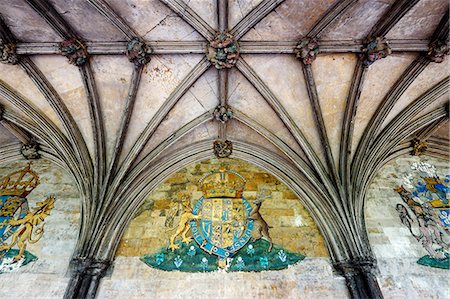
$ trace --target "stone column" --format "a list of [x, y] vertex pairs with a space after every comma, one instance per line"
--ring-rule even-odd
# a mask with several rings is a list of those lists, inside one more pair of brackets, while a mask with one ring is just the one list
[[352, 299], [359, 299], [382, 299], [383, 296], [375, 274], [376, 270], [376, 264], [374, 259], [370, 258], [366, 258], [362, 259], [355, 259], [335, 264], [335, 268], [339, 273], [345, 277], [347, 286]]
[[71, 263], [72, 272], [71, 277], [64, 296], [64, 299], [68, 299], [95, 298], [96, 293], [101, 279], [105, 274], [110, 265], [110, 261], [103, 261], [91, 259], [74, 259]]

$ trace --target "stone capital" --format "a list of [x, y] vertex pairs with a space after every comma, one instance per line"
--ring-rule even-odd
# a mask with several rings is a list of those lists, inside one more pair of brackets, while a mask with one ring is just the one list
[[94, 298], [102, 277], [105, 275], [111, 264], [111, 262], [107, 260], [99, 260], [91, 258], [74, 258], [71, 262], [72, 274], [67, 288], [64, 297], [65, 299], [80, 298]]
[[370, 273], [375, 272], [377, 268], [375, 259], [371, 257], [359, 257], [354, 259], [338, 262], [334, 264], [334, 268], [342, 275], [346, 276], [347, 275], [351, 276], [362, 272], [366, 273]]
[[362, 258], [356, 258], [340, 262], [334, 264], [334, 268], [342, 275], [345, 277], [348, 289], [352, 298], [365, 298], [382, 299], [383, 295], [376, 279], [375, 272], [377, 271], [376, 262], [372, 257], [364, 257]]
[[77, 273], [85, 275], [94, 276], [103, 276], [106, 272], [110, 265], [109, 261], [98, 260], [89, 258], [83, 259], [79, 258], [81, 259], [76, 259], [74, 271]]

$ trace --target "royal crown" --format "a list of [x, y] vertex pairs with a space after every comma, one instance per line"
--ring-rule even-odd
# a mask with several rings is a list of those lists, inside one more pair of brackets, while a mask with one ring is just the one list
[[237, 198], [242, 198], [242, 193], [245, 187], [246, 181], [241, 175], [233, 171], [220, 168], [219, 170], [215, 170], [207, 173], [198, 181], [199, 188], [203, 193], [204, 198], [220, 197]]
[[0, 179], [0, 196], [7, 195], [25, 197], [39, 185], [40, 181], [38, 176], [35, 172], [31, 170], [31, 164], [28, 164], [25, 168], [19, 171], [14, 172], [5, 177]]

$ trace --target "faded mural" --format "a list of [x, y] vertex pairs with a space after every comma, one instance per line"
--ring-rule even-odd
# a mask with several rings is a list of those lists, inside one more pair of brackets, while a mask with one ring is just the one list
[[417, 263], [422, 265], [446, 269], [450, 269], [450, 206], [448, 198], [450, 192], [449, 185], [450, 174], [443, 178], [441, 178], [437, 175], [435, 166], [425, 162], [416, 162], [411, 165], [411, 172], [406, 175], [403, 179], [403, 184], [394, 189], [400, 196], [403, 202], [396, 205], [396, 209], [402, 224], [407, 227], [412, 236], [424, 247], [428, 254], [420, 258]]
[[220, 269], [227, 271], [249, 271], [280, 270], [301, 261], [307, 256], [327, 256], [323, 239], [309, 214], [291, 191], [272, 176], [256, 167], [242, 161], [231, 159], [214, 159], [187, 167], [170, 178], [151, 194], [131, 223], [119, 246], [118, 255], [127, 256], [140, 256], [141, 261], [151, 267], [167, 271], [208, 272]]
[[37, 173], [31, 170], [31, 162], [23, 169], [12, 173], [0, 179], [0, 273], [5, 273], [13, 271], [33, 261], [37, 260], [37, 256], [26, 250], [28, 244], [33, 244], [38, 242], [44, 234], [45, 219], [47, 218], [54, 207], [55, 199], [52, 195], [44, 200], [37, 203], [35, 208], [30, 209], [28, 203], [27, 196], [41, 183]]

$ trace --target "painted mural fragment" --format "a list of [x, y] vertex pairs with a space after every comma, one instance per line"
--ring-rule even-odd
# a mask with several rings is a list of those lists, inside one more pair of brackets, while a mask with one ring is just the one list
[[402, 224], [406, 226], [410, 232], [425, 249], [428, 254], [419, 259], [417, 262], [422, 265], [446, 269], [450, 269], [450, 206], [448, 198], [450, 191], [449, 185], [450, 175], [443, 178], [438, 177], [434, 166], [423, 162], [415, 163], [411, 166], [412, 172], [403, 178], [403, 184], [393, 189], [399, 194], [403, 201], [403, 204], [397, 204], [396, 209]]
[[[244, 197], [243, 192], [247, 182], [245, 178], [237, 172], [220, 167], [220, 169], [211, 171], [202, 176], [198, 183], [198, 188], [203, 195], [191, 206], [191, 196], [187, 193], [180, 195], [182, 206], [182, 213], [178, 224], [173, 228], [174, 232], [169, 239], [169, 246], [165, 246], [153, 253], [142, 256], [141, 260], [148, 265], [155, 268], [168, 271], [176, 270], [190, 272], [207, 272], [222, 269], [229, 271], [255, 271], [283, 269], [305, 258], [303, 254], [293, 253], [273, 243], [270, 234], [270, 226], [264, 219], [259, 211], [263, 202], [271, 197], [267, 190], [260, 190], [252, 204]], [[171, 205], [168, 210], [165, 224], [172, 224], [174, 216], [177, 212], [177, 205]]]
[[4, 273], [13, 271], [37, 259], [37, 257], [26, 250], [28, 244], [32, 244], [38, 242], [42, 237], [44, 233], [44, 221], [49, 215], [54, 206], [55, 198], [51, 196], [35, 205], [38, 205], [32, 210], [29, 209], [27, 197], [40, 183], [39, 177], [31, 168], [31, 164], [28, 164], [24, 169], [12, 173], [0, 180], [0, 273]]

